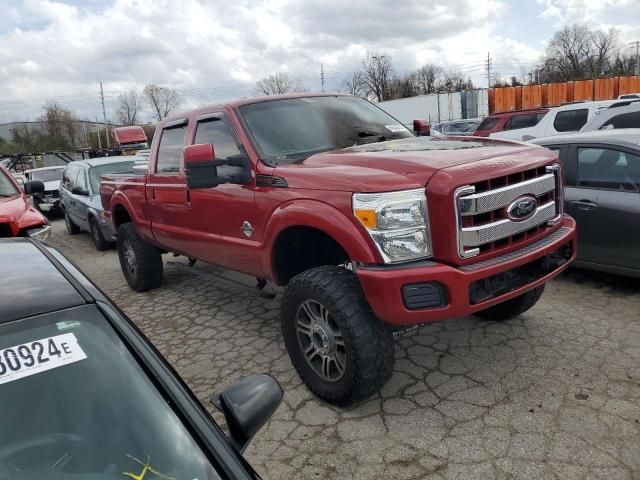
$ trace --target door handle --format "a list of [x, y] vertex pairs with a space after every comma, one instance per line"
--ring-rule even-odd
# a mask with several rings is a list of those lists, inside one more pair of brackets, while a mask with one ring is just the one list
[[597, 208], [598, 204], [592, 201], [582, 199], [584, 200], [574, 200], [569, 202], [570, 204], [575, 206], [579, 209], [584, 210], [593, 210]]

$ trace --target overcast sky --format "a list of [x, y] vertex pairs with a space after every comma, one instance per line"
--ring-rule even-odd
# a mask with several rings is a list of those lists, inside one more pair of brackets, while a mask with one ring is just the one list
[[324, 65], [327, 89], [337, 89], [348, 73], [356, 69], [367, 51], [390, 53], [396, 71], [402, 73], [428, 62], [459, 70], [480, 86], [487, 86], [483, 63], [490, 50], [495, 70], [506, 76], [517, 75], [535, 65], [553, 32], [564, 25], [576, 22], [602, 28], [617, 27], [622, 45], [640, 39], [640, 0], [226, 0], [0, 0], [0, 122], [37, 118], [46, 99], [55, 99], [81, 116], [91, 119], [102, 116], [98, 93], [100, 80], [104, 85], [108, 117], [114, 118], [118, 93], [132, 89], [140, 91], [148, 82], [177, 89], [184, 108], [227, 98], [251, 95], [256, 80], [281, 70], [302, 81], [309, 91], [320, 91], [320, 64]]

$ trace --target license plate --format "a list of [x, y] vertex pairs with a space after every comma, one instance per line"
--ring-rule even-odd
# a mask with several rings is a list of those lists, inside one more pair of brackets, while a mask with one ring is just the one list
[[72, 332], [29, 342], [0, 350], [0, 384], [6, 383], [80, 361], [88, 357], [78, 343], [77, 339]]

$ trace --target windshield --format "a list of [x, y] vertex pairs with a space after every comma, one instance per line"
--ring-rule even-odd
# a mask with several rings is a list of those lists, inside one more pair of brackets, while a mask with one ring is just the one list
[[89, 176], [92, 192], [97, 194], [100, 189], [100, 180], [101, 176], [114, 173], [129, 172], [133, 171], [134, 160], [119, 162], [91, 167], [89, 171]]
[[44, 182], [52, 181], [61, 180], [63, 174], [64, 168], [59, 168], [61, 169], [38, 170], [27, 172], [30, 180], [36, 180]]
[[0, 197], [5, 197], [18, 195], [19, 193], [14, 184], [9, 177], [4, 171], [0, 169]]
[[413, 137], [413, 133], [384, 111], [365, 100], [357, 97], [340, 96], [338, 97], [311, 97], [269, 101], [241, 106], [239, 111], [263, 159], [277, 163], [290, 163], [302, 160], [315, 153], [350, 147], [358, 144], [369, 143], [393, 139]]
[[[0, 480], [117, 479], [130, 478], [191, 480], [219, 479], [213, 466], [162, 395], [112, 328], [94, 306], [84, 306], [53, 314], [0, 325]], [[146, 464], [148, 472], [142, 476]]]

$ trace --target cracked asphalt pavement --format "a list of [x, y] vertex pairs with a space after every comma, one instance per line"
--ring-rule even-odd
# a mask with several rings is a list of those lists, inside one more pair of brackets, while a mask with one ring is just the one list
[[475, 479], [509, 478], [554, 479], [640, 479], [640, 281], [573, 269], [549, 284], [541, 301], [531, 311], [504, 323], [489, 322], [469, 317], [431, 324], [396, 338], [396, 363], [392, 379], [377, 396], [351, 409], [337, 409], [316, 399], [299, 380], [286, 353], [279, 327], [279, 291], [274, 299], [264, 299], [249, 287], [255, 280], [198, 263], [190, 269], [185, 258], [166, 256], [163, 288], [142, 294], [130, 290], [121, 274], [116, 251], [96, 252], [88, 234], [67, 235], [63, 221], [55, 220], [51, 243], [73, 261], [131, 317], [176, 369], [224, 428], [223, 418], [208, 405], [209, 396], [248, 374], [265, 372], [274, 376], [286, 389], [283, 404], [244, 454], [264, 478], [277, 479]]

